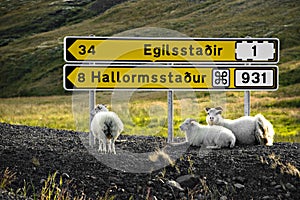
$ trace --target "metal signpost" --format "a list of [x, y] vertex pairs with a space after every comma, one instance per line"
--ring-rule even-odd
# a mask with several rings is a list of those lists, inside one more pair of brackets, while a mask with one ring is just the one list
[[[95, 91], [100, 90], [130, 90], [135, 89], [149, 91], [157, 90], [168, 91], [168, 142], [173, 142], [173, 104], [174, 90], [183, 90], [206, 91], [218, 90], [225, 91], [245, 91], [245, 96], [244, 111], [246, 115], [250, 115], [250, 90], [268, 90], [270, 91], [278, 89], [278, 68], [275, 64], [279, 62], [279, 40], [275, 38], [153, 38], [95, 37], [67, 36], [64, 40], [64, 60], [70, 64], [64, 65], [63, 76], [64, 88], [68, 91], [79, 91], [77, 90], [89, 91], [90, 99], [90, 111], [95, 107]], [[90, 133], [90, 141], [93, 139]]]

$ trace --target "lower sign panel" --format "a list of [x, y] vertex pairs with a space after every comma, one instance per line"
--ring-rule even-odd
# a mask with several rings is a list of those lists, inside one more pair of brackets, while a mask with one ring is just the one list
[[75, 65], [68, 64], [64, 66], [64, 87], [66, 91], [87, 90], [114, 90], [119, 89], [136, 90], [134, 89], [143, 90], [196, 90], [200, 91], [205, 90], [276, 90], [278, 87], [278, 67], [276, 66], [259, 67], [229, 66], [213, 66], [206, 65], [202, 66], [194, 65], [187, 66], [153, 65], [147, 66], [143, 65], [133, 66], [115, 65], [109, 66]]

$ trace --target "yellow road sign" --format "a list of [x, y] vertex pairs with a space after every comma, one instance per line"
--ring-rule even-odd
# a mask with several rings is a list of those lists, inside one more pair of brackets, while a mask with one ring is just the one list
[[242, 38], [235, 39], [225, 38], [141, 38], [117, 38], [111, 37], [107, 38], [99, 37], [87, 37], [67, 36], [64, 41], [64, 57], [66, 62], [121, 62], [125, 63], [132, 62], [204, 62], [209, 63], [216, 62], [220, 63], [239, 62], [266, 62], [277, 63], [279, 59], [279, 40], [270, 38]]
[[127, 89], [152, 90], [167, 90], [171, 89], [176, 90], [250, 90], [276, 90], [278, 86], [278, 74], [277, 66], [254, 67], [234, 66], [175, 66], [159, 65], [146, 66], [142, 65], [136, 66], [120, 66], [116, 65], [110, 66], [71, 65], [70, 65], [64, 65], [64, 88], [69, 91], [78, 90], [104, 90]]

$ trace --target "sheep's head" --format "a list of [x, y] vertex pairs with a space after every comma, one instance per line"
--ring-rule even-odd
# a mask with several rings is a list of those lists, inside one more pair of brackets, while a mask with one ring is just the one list
[[205, 108], [207, 114], [208, 114], [206, 118], [206, 123], [207, 121], [208, 125], [217, 125], [219, 124], [219, 120], [221, 117], [221, 116], [223, 109], [221, 107], [217, 107], [215, 108]]
[[96, 113], [101, 112], [107, 112], [108, 110], [106, 106], [107, 105], [102, 104], [98, 104], [94, 109], [95, 114]]
[[194, 119], [189, 118], [185, 120], [180, 126], [181, 127], [179, 127], [181, 131], [185, 131], [189, 130], [193, 125], [194, 127], [194, 123], [196, 123], [196, 120]]

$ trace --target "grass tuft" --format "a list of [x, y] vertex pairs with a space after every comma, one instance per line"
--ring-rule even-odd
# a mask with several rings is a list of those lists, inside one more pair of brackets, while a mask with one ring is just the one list
[[8, 169], [10, 168], [6, 168], [3, 174], [0, 178], [0, 189], [4, 190], [8, 190], [13, 181], [16, 179], [16, 173], [11, 171], [11, 170]]
[[289, 163], [284, 163], [280, 160], [280, 156], [278, 156], [273, 153], [269, 155], [265, 158], [262, 156], [260, 156], [260, 161], [262, 164], [266, 164], [270, 166], [273, 169], [277, 169], [283, 174], [287, 174], [300, 178], [300, 171], [292, 164], [288, 162]]

